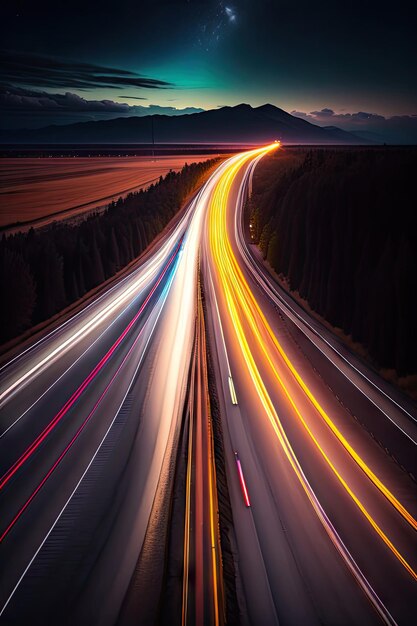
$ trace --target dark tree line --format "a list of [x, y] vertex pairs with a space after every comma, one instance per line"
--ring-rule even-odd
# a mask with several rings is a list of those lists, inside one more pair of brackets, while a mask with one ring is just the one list
[[9, 236], [4, 235], [0, 243], [0, 288], [3, 296], [0, 317], [0, 343], [7, 341], [32, 326], [52, 316], [116, 273], [141, 254], [179, 209], [190, 192], [196, 188], [202, 177], [217, 161], [212, 159], [205, 162], [186, 164], [180, 172], [170, 172], [149, 188], [133, 193], [110, 204], [104, 213], [92, 215], [80, 223], [73, 225], [58, 222], [47, 230], [34, 230]]
[[385, 368], [393, 368], [401, 375], [417, 373], [417, 345], [416, 318], [413, 304], [417, 291], [417, 213], [416, 190], [417, 150], [387, 148], [351, 149], [318, 149], [309, 151], [288, 162], [288, 155], [276, 155], [273, 167], [269, 161], [269, 183], [255, 178], [254, 195], [249, 207], [254, 242], [258, 243], [264, 256], [278, 273], [287, 277], [291, 289], [297, 290], [313, 309], [365, 346], [378, 365]]

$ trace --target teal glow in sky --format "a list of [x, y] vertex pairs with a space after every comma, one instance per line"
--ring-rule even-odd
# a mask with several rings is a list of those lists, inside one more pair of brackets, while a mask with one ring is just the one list
[[170, 84], [156, 87], [99, 81], [79, 85], [53, 81], [55, 73], [47, 84], [35, 58], [29, 76], [21, 76], [21, 66], [12, 68], [4, 75], [2, 88], [36, 89], [59, 94], [70, 92], [84, 99], [138, 105], [138, 98], [144, 99], [142, 103], [163, 106], [209, 108], [246, 102], [254, 106], [269, 102], [287, 110], [308, 114], [328, 108], [338, 114], [362, 111], [385, 116], [417, 114], [417, 90], [415, 76], [417, 53], [413, 16], [398, 9], [389, 11], [380, 3], [363, 1], [356, 9], [326, 0], [315, 4], [307, 1], [269, 0], [198, 1], [122, 0], [118, 3], [38, 1], [22, 0], [16, 3], [3, 3], [0, 12], [2, 48], [19, 54], [42, 55], [61, 63], [82, 63], [124, 71]]

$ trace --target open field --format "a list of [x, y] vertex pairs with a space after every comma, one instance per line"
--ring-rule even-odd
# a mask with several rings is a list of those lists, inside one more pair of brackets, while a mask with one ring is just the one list
[[107, 204], [113, 200], [132, 191], [147, 187], [172, 170], [178, 171], [186, 163], [206, 161], [211, 156], [205, 155], [186, 155], [175, 156], [137, 157], [13, 158], [0, 159], [0, 228], [19, 224], [43, 226], [52, 221], [76, 216]]

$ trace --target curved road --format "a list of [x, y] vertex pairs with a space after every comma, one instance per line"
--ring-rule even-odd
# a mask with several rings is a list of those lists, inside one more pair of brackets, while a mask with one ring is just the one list
[[0, 390], [0, 623], [88, 623], [113, 624], [117, 618], [143, 543], [165, 458], [174, 455], [181, 422], [195, 328], [197, 263], [203, 217], [211, 190], [221, 171], [221, 166], [195, 197], [182, 218], [126, 278], [120, 280], [90, 305], [2, 368]]
[[[257, 156], [248, 154], [236, 159], [213, 193], [205, 229], [204, 280], [210, 305], [210, 336], [217, 353], [217, 375], [221, 393], [229, 483], [231, 493], [245, 618], [250, 624], [363, 624], [379, 622], [413, 624], [417, 615], [417, 503], [415, 483], [398, 463], [415, 472], [417, 432], [416, 421], [411, 408], [402, 406], [400, 398], [353, 357], [274, 284], [270, 276], [246, 244], [242, 224], [242, 208]], [[251, 506], [247, 508], [236, 461], [237, 451]], [[396, 463], [377, 440], [397, 458]]]
[[205, 291], [208, 339], [213, 352], [222, 416], [228, 482], [234, 521], [238, 597], [242, 624], [414, 624], [417, 616], [417, 503], [415, 482], [417, 429], [415, 409], [341, 345], [276, 285], [246, 240], [242, 219], [243, 206], [257, 160], [277, 145], [232, 156], [220, 166], [189, 205], [186, 213], [135, 267], [86, 308], [0, 369], [0, 624], [116, 624], [141, 551], [165, 460], [175, 456], [183, 416], [196, 328], [198, 259]]

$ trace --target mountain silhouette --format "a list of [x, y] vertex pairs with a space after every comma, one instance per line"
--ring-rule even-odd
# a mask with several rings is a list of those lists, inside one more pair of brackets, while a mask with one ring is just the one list
[[254, 107], [248, 104], [233, 105], [197, 113], [177, 116], [157, 115], [138, 117], [128, 117], [102, 121], [92, 121], [63, 125], [54, 125], [38, 129], [0, 130], [0, 143], [39, 144], [105, 144], [116, 143], [135, 144], [152, 142], [152, 125], [155, 143], [204, 143], [217, 144], [221, 143], [258, 144], [280, 140], [285, 143], [300, 144], [357, 144], [369, 142], [352, 134], [335, 127], [319, 127], [305, 120], [298, 118], [271, 104]]

